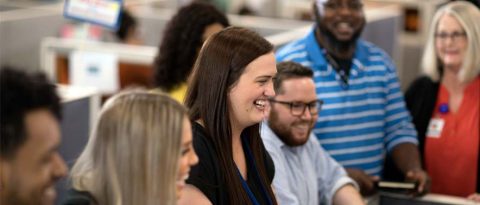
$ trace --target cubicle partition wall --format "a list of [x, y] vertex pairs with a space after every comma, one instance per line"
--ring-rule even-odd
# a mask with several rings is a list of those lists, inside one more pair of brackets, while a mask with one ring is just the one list
[[61, 39], [50, 37], [52, 38], [45, 38], [41, 44], [41, 61], [42, 69], [53, 79], [58, 83], [63, 84], [70, 84], [70, 62], [69, 57], [73, 52], [80, 51], [84, 52], [105, 53], [115, 55], [118, 60], [118, 76], [110, 76], [113, 78], [118, 78], [119, 88], [122, 89], [131, 86], [140, 86], [148, 88], [153, 87], [153, 73], [152, 64], [157, 52], [156, 47], [146, 46], [136, 46], [114, 43], [96, 42], [71, 39]]
[[[159, 9], [152, 11], [151, 8], [138, 8], [143, 10], [136, 11], [134, 6], [133, 11], [140, 13], [139, 18], [142, 23], [149, 25], [148, 30], [143, 30], [142, 33], [147, 45], [143, 46], [137, 46], [106, 42], [101, 42], [73, 39], [63, 39], [52, 37], [45, 38], [42, 42], [40, 48], [40, 56], [41, 68], [48, 73], [51, 79], [63, 84], [70, 84], [70, 77], [71, 67], [70, 58], [71, 54], [78, 51], [96, 53], [103, 53], [116, 56], [118, 63], [118, 76], [111, 77], [118, 77], [119, 85], [119, 89], [134, 85], [138, 85], [149, 88], [153, 86], [153, 62], [158, 50], [157, 45], [150, 45], [155, 43], [155, 39], [160, 39], [164, 28], [159, 27], [165, 25], [172, 13], [171, 11], [163, 9]], [[233, 25], [244, 27], [254, 30], [271, 41], [275, 45], [281, 45], [305, 34], [311, 28], [312, 22], [305, 21], [285, 20], [245, 16], [234, 16], [230, 15], [229, 18]], [[295, 36], [289, 35], [293, 33], [298, 33]]]
[[[57, 90], [62, 100], [62, 111], [61, 130], [62, 138], [59, 151], [70, 169], [87, 143], [90, 133], [100, 109], [100, 96], [96, 89], [91, 87], [78, 87], [59, 85]], [[64, 199], [68, 186], [68, 179], [64, 178], [56, 185], [57, 195], [56, 204], [59, 204]]]
[[[154, 58], [157, 53], [157, 46], [149, 45], [154, 43], [154, 39], [160, 39], [162, 34], [160, 26], [164, 26], [173, 12], [165, 9], [156, 9], [140, 7], [139, 8], [133, 7], [132, 10], [141, 15], [139, 17], [143, 23], [148, 22], [148, 30], [143, 31], [147, 46], [134, 46], [114, 43], [94, 42], [81, 40], [61, 39], [51, 37], [43, 40], [41, 44], [41, 63], [42, 69], [48, 73], [50, 77], [60, 83], [69, 83], [69, 58], [70, 54], [76, 51], [108, 53], [118, 57], [119, 81], [119, 87], [122, 88], [135, 84], [149, 87], [153, 86], [153, 71], [152, 66]], [[277, 48], [287, 43], [304, 36], [313, 28], [313, 22], [309, 21], [303, 21], [267, 18], [262, 17], [242, 16], [229, 15], [228, 17], [233, 25], [244, 27], [254, 30], [271, 42]], [[392, 6], [367, 10], [367, 24], [362, 37], [378, 45], [396, 60], [399, 54], [396, 38], [399, 25], [399, 18], [400, 14], [397, 8]], [[383, 38], [377, 38], [380, 34]]]

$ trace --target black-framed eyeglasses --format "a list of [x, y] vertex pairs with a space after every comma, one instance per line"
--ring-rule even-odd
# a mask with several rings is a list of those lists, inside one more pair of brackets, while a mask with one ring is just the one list
[[308, 103], [300, 102], [293, 102], [279, 101], [272, 98], [268, 100], [273, 103], [277, 103], [289, 106], [290, 108], [291, 114], [295, 116], [302, 116], [304, 113], [307, 106], [311, 115], [315, 115], [319, 113], [324, 102], [321, 100], [315, 100]]
[[445, 41], [448, 39], [450, 39], [454, 42], [458, 42], [460, 40], [465, 38], [466, 37], [466, 33], [462, 31], [463, 32], [456, 31], [455, 32], [449, 33], [445, 32], [435, 33], [435, 37], [438, 39], [436, 40]]

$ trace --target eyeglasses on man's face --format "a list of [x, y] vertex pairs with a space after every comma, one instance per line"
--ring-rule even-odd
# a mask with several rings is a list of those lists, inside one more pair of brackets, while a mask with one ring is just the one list
[[436, 39], [441, 41], [443, 42], [447, 40], [447, 39], [451, 39], [453, 42], [457, 42], [461, 40], [465, 39], [466, 35], [466, 33], [462, 31], [456, 31], [451, 33], [443, 32], [435, 33], [435, 35]]
[[273, 103], [277, 103], [289, 106], [292, 115], [297, 116], [302, 116], [304, 113], [307, 106], [311, 115], [316, 115], [321, 109], [322, 104], [323, 106], [323, 101], [321, 100], [315, 100], [307, 103], [301, 102], [289, 102], [276, 100], [272, 98], [268, 100]]

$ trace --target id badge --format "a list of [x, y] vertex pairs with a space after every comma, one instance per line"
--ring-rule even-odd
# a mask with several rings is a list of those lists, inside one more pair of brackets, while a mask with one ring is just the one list
[[428, 128], [427, 133], [427, 137], [438, 138], [440, 138], [442, 131], [444, 127], [445, 123], [444, 119], [438, 118], [433, 118], [432, 120], [431, 118]]

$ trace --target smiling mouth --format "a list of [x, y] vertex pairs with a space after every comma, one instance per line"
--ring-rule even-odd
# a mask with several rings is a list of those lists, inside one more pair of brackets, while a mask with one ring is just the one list
[[185, 175], [181, 178], [176, 181], [177, 186], [183, 186], [185, 185], [185, 181], [188, 179], [189, 175], [187, 174]]
[[268, 100], [262, 99], [260, 100], [256, 100], [254, 103], [254, 104], [257, 108], [262, 110], [266, 108], [264, 107], [266, 107], [268, 102], [266, 101]]
[[52, 186], [48, 187], [44, 192], [44, 196], [43, 199], [46, 204], [47, 202], [47, 204], [52, 202], [56, 199], [57, 195], [56, 191], [54, 186]]

